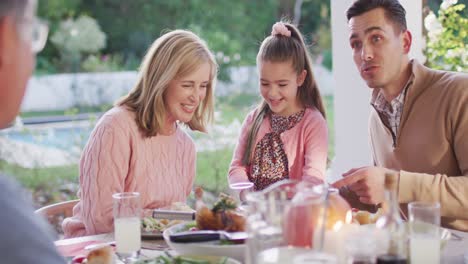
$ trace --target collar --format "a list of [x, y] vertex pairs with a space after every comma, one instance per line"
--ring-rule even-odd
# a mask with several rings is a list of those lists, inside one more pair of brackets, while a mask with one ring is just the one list
[[401, 91], [391, 102], [387, 102], [384, 96], [381, 88], [377, 88], [373, 91], [370, 103], [374, 108], [380, 112], [385, 111], [386, 108], [391, 106], [391, 109], [395, 107], [398, 104], [404, 104], [407, 92], [409, 88], [413, 83], [415, 79], [415, 76], [413, 68], [413, 60], [411, 60], [410, 63], [412, 67], [412, 72], [408, 80]]

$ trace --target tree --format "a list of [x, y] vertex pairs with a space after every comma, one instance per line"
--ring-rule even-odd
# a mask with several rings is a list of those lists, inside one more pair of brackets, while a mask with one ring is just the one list
[[431, 11], [426, 17], [424, 23], [427, 30], [427, 42], [425, 51], [429, 66], [433, 68], [446, 70], [459, 71], [468, 71], [468, 18], [463, 16], [463, 10], [467, 7], [463, 4], [454, 4], [458, 1], [450, 0], [446, 0], [442, 2], [437, 16]]
[[[40, 16], [46, 18], [49, 22], [52, 36], [57, 29], [60, 21], [70, 18], [74, 19], [82, 15], [86, 15], [96, 19], [102, 30], [107, 35], [107, 47], [101, 51], [105, 54], [122, 54], [123, 62], [134, 70], [151, 43], [166, 30], [181, 29], [189, 29], [194, 31], [207, 41], [210, 48], [214, 51], [221, 66], [221, 79], [226, 77], [225, 71], [229, 66], [254, 64], [259, 45], [264, 38], [270, 34], [272, 25], [284, 15], [292, 19], [305, 34], [307, 40], [314, 40], [320, 48], [315, 48], [314, 52], [329, 46], [327, 38], [322, 32], [329, 32], [329, 1], [313, 0], [264, 0], [260, 1], [242, 0], [235, 1], [229, 0], [173, 0], [169, 1], [127, 0], [48, 0], [39, 2]], [[41, 57], [47, 57], [47, 61], [57, 65], [56, 61], [60, 56], [59, 50], [53, 45], [47, 45], [45, 52], [39, 54], [39, 66], [44, 65]], [[316, 34], [319, 29], [322, 33]]]

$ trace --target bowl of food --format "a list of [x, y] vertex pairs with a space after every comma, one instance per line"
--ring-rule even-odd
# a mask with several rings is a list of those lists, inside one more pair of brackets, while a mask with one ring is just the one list
[[178, 253], [184, 255], [206, 255], [230, 257], [243, 262], [246, 247], [242, 240], [231, 240], [223, 238], [205, 242], [194, 242], [190, 241], [180, 242], [175, 242], [170, 238], [182, 233], [186, 233], [189, 231], [206, 231], [215, 233], [220, 232], [226, 235], [242, 233], [245, 229], [246, 218], [239, 209], [236, 200], [226, 194], [220, 194], [219, 198], [213, 205], [209, 207], [204, 204], [202, 200], [203, 191], [197, 187], [196, 194], [197, 201], [196, 210], [196, 220], [191, 222], [177, 224], [168, 228], [163, 232], [163, 236], [167, 244]]
[[167, 244], [179, 254], [182, 255], [205, 255], [216, 256], [229, 257], [235, 259], [239, 261], [244, 261], [245, 244], [235, 244], [227, 242], [228, 241], [219, 240], [207, 242], [181, 243], [172, 242], [170, 238], [171, 235], [191, 230], [195, 225], [195, 221], [190, 223], [182, 223], [171, 227], [167, 229], [163, 232], [163, 236]]

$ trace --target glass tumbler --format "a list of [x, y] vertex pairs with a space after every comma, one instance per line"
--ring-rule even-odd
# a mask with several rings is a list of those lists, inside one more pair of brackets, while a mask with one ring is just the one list
[[116, 244], [116, 252], [120, 259], [126, 263], [129, 263], [138, 259], [140, 254], [141, 242], [141, 215], [140, 194], [136, 192], [125, 192], [123, 193], [117, 193], [113, 194], [113, 204], [114, 226], [114, 233]]
[[415, 202], [411, 202], [408, 206], [410, 225], [410, 257], [411, 263], [424, 263], [428, 264], [435, 263], [440, 263], [440, 204], [438, 203]]

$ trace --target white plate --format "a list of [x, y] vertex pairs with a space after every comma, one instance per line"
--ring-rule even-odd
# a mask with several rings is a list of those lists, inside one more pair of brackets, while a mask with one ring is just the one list
[[[202, 255], [204, 256], [186, 255], [177, 255], [180, 257], [193, 259], [194, 260], [207, 261], [211, 264], [221, 264], [219, 263], [228, 264], [243, 264], [235, 259], [216, 256], [210, 256]], [[158, 258], [157, 257], [153, 258], [147, 258], [149, 259], [139, 261], [138, 263], [146, 264], [147, 263], [155, 263], [154, 260]]]
[[219, 242], [188, 243], [175, 243], [170, 241], [169, 236], [176, 233], [180, 232], [187, 231], [187, 223], [182, 223], [171, 227], [167, 229], [163, 232], [163, 236], [167, 244], [179, 254], [182, 255], [199, 255], [222, 256], [229, 257], [237, 260], [243, 262], [245, 257], [245, 244], [225, 245], [220, 245]]

